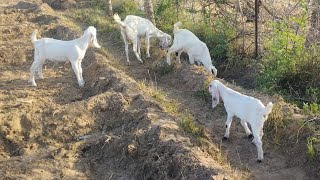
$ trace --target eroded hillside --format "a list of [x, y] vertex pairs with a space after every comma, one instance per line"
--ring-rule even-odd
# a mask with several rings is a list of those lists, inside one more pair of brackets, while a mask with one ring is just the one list
[[[299, 158], [295, 161], [274, 148], [273, 144], [267, 142], [263, 145], [266, 152], [265, 161], [260, 164], [256, 164], [256, 148], [245, 136], [245, 132], [236, 120], [233, 124], [230, 141], [221, 143], [226, 115], [221, 104], [215, 111], [210, 107], [210, 103], [198, 98], [194, 93], [203, 88], [204, 84], [213, 78], [201, 68], [187, 64], [177, 65], [171, 73], [160, 76], [156, 73], [162, 67], [164, 60], [160, 51], [142, 65], [132, 57], [132, 66], [126, 66], [123, 48], [114, 45], [118, 40], [107, 34], [98, 34], [98, 42], [103, 46], [102, 50], [90, 48], [87, 52], [82, 64], [86, 86], [80, 89], [69, 63], [58, 63], [46, 62], [43, 80], [37, 79], [38, 87], [32, 87], [27, 82], [29, 75], [29, 69], [33, 59], [33, 48], [29, 36], [37, 28], [41, 37], [50, 37], [58, 39], [69, 40], [79, 37], [85, 27], [64, 16], [64, 12], [55, 11], [44, 2], [31, 1], [1, 1], [0, 14], [1, 20], [0, 83], [0, 175], [6, 179], [249, 179], [314, 179], [313, 173], [309, 176]], [[204, 129], [199, 136], [187, 132], [181, 120], [191, 120]], [[235, 89], [262, 99], [265, 103], [275, 99], [228, 84]]]

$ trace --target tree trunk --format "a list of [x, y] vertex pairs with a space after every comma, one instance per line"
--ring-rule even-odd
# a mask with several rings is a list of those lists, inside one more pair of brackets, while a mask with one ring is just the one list
[[316, 0], [310, 0], [308, 7], [309, 11], [308, 14], [310, 18], [309, 24], [310, 22], [310, 26], [306, 39], [306, 43], [304, 44], [308, 47], [311, 45], [316, 43], [319, 42], [320, 38], [320, 34], [319, 30], [320, 26], [319, 19], [320, 21], [320, 12], [319, 14], [320, 8], [320, 3]]
[[147, 17], [155, 26], [154, 10], [153, 12], [153, 9], [152, 0], [145, 0], [144, 2], [144, 6]]
[[317, 0], [313, 0], [312, 2], [311, 0], [311, 9], [312, 7], [310, 23], [311, 24], [311, 28], [316, 29], [319, 27], [319, 13], [320, 7], [319, 7], [320, 5], [318, 1]]
[[258, 54], [258, 23], [259, 11], [259, 7], [261, 3], [261, 1], [259, 0], [255, 0], [255, 57], [257, 60]]
[[106, 14], [107, 16], [112, 17], [113, 13], [112, 6], [112, 1], [110, 0], [106, 0]]

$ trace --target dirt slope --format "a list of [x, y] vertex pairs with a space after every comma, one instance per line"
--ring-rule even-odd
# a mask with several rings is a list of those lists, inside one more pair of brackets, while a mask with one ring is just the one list
[[[267, 143], [263, 144], [266, 154], [264, 163], [256, 164], [256, 149], [246, 137], [244, 131], [238, 121], [234, 120], [229, 142], [221, 142], [226, 116], [222, 104], [215, 110], [210, 109], [210, 104], [196, 97], [195, 92], [203, 87], [204, 79], [213, 79], [199, 67], [190, 66], [186, 63], [177, 66], [174, 72], [161, 76], [154, 73], [150, 73], [149, 69], [159, 70], [164, 61], [163, 54], [155, 54], [142, 65], [131, 56], [132, 66], [126, 66], [123, 48], [113, 45], [122, 43], [112, 38], [112, 34], [98, 34], [99, 41], [109, 53], [102, 50], [89, 49], [83, 61], [85, 88], [79, 88], [69, 63], [61, 64], [47, 63], [44, 72], [45, 79], [37, 81], [38, 87], [32, 87], [27, 84], [29, 70], [33, 57], [33, 49], [29, 37], [33, 29], [38, 29], [41, 36], [69, 40], [81, 36], [82, 29], [65, 19], [61, 13], [53, 10], [47, 5], [37, 1], [3, 1], [0, 10], [1, 21], [0, 50], [0, 175], [6, 179], [227, 179], [246, 179], [250, 173], [249, 179], [315, 179], [308, 175], [300, 163], [290, 161], [290, 157], [284, 156]], [[171, 99], [179, 103], [179, 108], [192, 114], [206, 130], [208, 137], [216, 148], [216, 154], [221, 150], [229, 157], [231, 167], [216, 161], [204, 150], [197, 146], [197, 141], [181, 129], [177, 118], [165, 112], [161, 105], [141, 89], [141, 81], [151, 79]], [[229, 85], [242, 92], [262, 98], [265, 104], [269, 99], [254, 92], [247, 91], [235, 86]]]
[[100, 53], [90, 49], [87, 53], [83, 65], [86, 84], [85, 88], [79, 88], [69, 64], [47, 63], [44, 72], [45, 79], [41, 80], [37, 79], [38, 87], [32, 87], [27, 84], [29, 70], [33, 57], [32, 45], [29, 36], [34, 29], [38, 29], [41, 36], [69, 40], [81, 36], [81, 31], [49, 7], [39, 1], [10, 2], [10, 6], [4, 1], [0, 8], [1, 22], [0, 92], [0, 175], [5, 179], [172, 179], [223, 179], [224, 177], [241, 178], [244, 174], [215, 162], [209, 155], [196, 146], [194, 140], [183, 132], [174, 118], [163, 111], [161, 106], [140, 90], [137, 81], [112, 65], [109, 59]]

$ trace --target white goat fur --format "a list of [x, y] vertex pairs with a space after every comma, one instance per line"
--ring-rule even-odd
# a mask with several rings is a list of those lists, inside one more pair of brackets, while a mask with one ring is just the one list
[[133, 46], [133, 51], [137, 59], [142, 63], [144, 63], [143, 62], [140, 57], [140, 50], [141, 46], [140, 39], [141, 37], [145, 37], [147, 48], [146, 52], [147, 54], [147, 58], [151, 57], [149, 52], [150, 46], [150, 38], [155, 36], [156, 37], [160, 40], [160, 48], [164, 49], [168, 47], [171, 43], [171, 36], [166, 33], [165, 33], [155, 27], [152, 22], [147, 19], [138, 16], [130, 15], [128, 15], [122, 22], [118, 14], [114, 14], [113, 18], [120, 27], [121, 28], [121, 32], [125, 45], [125, 49], [128, 66], [130, 63], [128, 53], [128, 45], [130, 41], [132, 42]]
[[80, 87], [83, 87], [85, 83], [83, 79], [82, 72], [81, 62], [85, 55], [86, 51], [91, 44], [97, 48], [101, 48], [97, 41], [96, 35], [96, 31], [95, 27], [91, 26], [85, 30], [83, 35], [79, 38], [74, 40], [69, 41], [65, 41], [48, 38], [37, 39], [36, 36], [37, 31], [34, 31], [31, 36], [31, 40], [34, 46], [34, 60], [31, 66], [30, 71], [30, 77], [29, 82], [31, 82], [33, 86], [37, 86], [35, 79], [35, 71], [38, 70], [39, 79], [43, 79], [42, 70], [43, 63], [47, 60], [62, 62], [70, 61], [70, 62], [75, 73], [77, 78], [77, 81]]
[[[230, 138], [229, 137], [230, 126], [232, 122], [233, 116], [236, 116], [241, 119], [241, 123], [245, 130], [248, 137], [253, 135], [254, 139], [251, 141], [257, 146], [258, 156], [258, 162], [262, 162], [260, 161], [263, 160], [263, 156], [262, 141], [261, 141], [263, 134], [263, 127], [264, 123], [267, 119], [269, 114], [272, 110], [273, 105], [272, 102], [269, 102], [266, 107], [265, 107], [261, 101], [255, 98], [248, 96], [242, 94], [231, 89], [227, 87], [217, 80], [213, 80], [209, 86], [209, 91], [212, 96], [212, 107], [215, 108], [219, 102], [221, 97], [222, 100], [227, 113], [226, 129], [224, 139]], [[251, 125], [252, 133], [251, 132], [247, 125], [248, 122]]]
[[182, 24], [181, 22], [177, 22], [174, 26], [174, 27], [173, 31], [174, 35], [173, 45], [168, 49], [167, 56], [167, 64], [171, 65], [170, 54], [174, 52], [178, 52], [177, 59], [178, 62], [181, 63], [180, 58], [181, 53], [184, 51], [188, 54], [190, 64], [194, 64], [196, 61], [198, 64], [202, 63], [207, 71], [214, 74], [216, 77], [217, 75], [217, 69], [212, 65], [212, 61], [210, 55], [209, 50], [205, 43], [200, 40], [190, 31], [186, 29], [179, 29], [179, 28]]

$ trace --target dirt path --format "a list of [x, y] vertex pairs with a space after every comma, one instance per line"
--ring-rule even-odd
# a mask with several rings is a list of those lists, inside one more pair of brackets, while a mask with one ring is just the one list
[[[33, 56], [33, 48], [28, 37], [34, 29], [39, 29], [39, 35], [67, 40], [76, 38], [82, 33], [80, 28], [64, 19], [60, 12], [55, 12], [39, 0], [26, 2], [12, 1], [1, 1], [0, 12], [1, 17], [0, 54], [0, 176], [10, 179], [226, 179], [243, 179], [248, 172], [252, 174], [248, 179], [308, 179], [307, 175], [299, 163], [290, 164], [288, 158], [277, 151], [269, 144], [263, 144], [266, 154], [264, 163], [256, 164], [256, 149], [247, 138], [239, 122], [234, 119], [229, 142], [221, 142], [226, 116], [222, 104], [214, 110], [210, 107], [210, 103], [196, 97], [195, 92], [203, 87], [204, 79], [213, 79], [199, 67], [191, 66], [186, 63], [177, 66], [174, 71], [161, 76], [155, 75], [151, 69], [159, 70], [164, 61], [163, 54], [152, 51], [153, 56], [142, 65], [131, 56], [132, 66], [126, 66], [122, 42], [113, 38], [112, 34], [99, 34], [99, 41], [106, 51], [89, 49], [83, 63], [86, 86], [80, 89], [76, 84], [75, 76], [68, 63], [64, 64], [47, 63], [44, 73], [45, 79], [37, 81], [38, 87], [32, 87], [27, 84], [29, 69]], [[201, 125], [205, 127], [211, 141], [227, 155], [231, 166], [227, 166], [213, 160], [207, 152], [200, 149], [194, 139], [182, 131], [176, 118], [165, 112], [159, 103], [145, 93], [139, 86], [141, 81], [151, 81], [165, 92], [166, 97], [180, 103], [179, 108], [192, 114]], [[259, 96], [261, 95], [230, 85], [242, 92]], [[89, 137], [84, 141], [79, 141], [78, 137]]]

